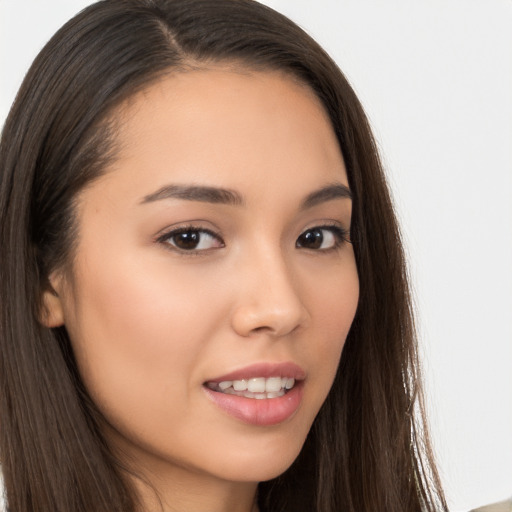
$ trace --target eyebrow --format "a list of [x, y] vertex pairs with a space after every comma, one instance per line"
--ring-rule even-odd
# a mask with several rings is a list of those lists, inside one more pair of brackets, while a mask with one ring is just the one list
[[[167, 199], [178, 199], [236, 206], [243, 206], [245, 202], [242, 196], [236, 191], [229, 189], [208, 186], [186, 185], [167, 185], [146, 196], [142, 199], [141, 204], [145, 204]], [[345, 185], [341, 183], [335, 183], [326, 186], [307, 195], [300, 205], [300, 210], [305, 210], [322, 203], [336, 199], [352, 199], [352, 194], [349, 188]]]
[[348, 186], [341, 183], [333, 183], [309, 194], [303, 201], [300, 208], [302, 210], [308, 209], [325, 202], [336, 199], [352, 199], [352, 194]]
[[152, 193], [144, 197], [141, 202], [143, 204], [166, 199], [179, 199], [191, 201], [196, 201], [237, 206], [244, 206], [244, 201], [241, 195], [237, 192], [233, 190], [207, 186], [183, 185], [167, 185]]

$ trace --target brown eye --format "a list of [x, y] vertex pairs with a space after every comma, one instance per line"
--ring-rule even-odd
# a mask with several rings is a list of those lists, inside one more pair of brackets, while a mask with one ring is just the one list
[[323, 243], [324, 237], [322, 229], [316, 228], [305, 232], [300, 235], [297, 241], [297, 246], [305, 248], [314, 249], [320, 249]]
[[200, 242], [201, 238], [199, 232], [189, 231], [191, 232], [186, 232], [175, 235], [172, 238], [174, 243], [177, 247], [181, 249], [188, 250], [196, 249]]
[[168, 244], [177, 249], [184, 251], [201, 251], [224, 246], [219, 237], [210, 231], [201, 229], [190, 229], [186, 228], [173, 231], [163, 236], [160, 241]]
[[302, 233], [298, 238], [296, 243], [296, 247], [315, 250], [327, 250], [339, 247], [343, 241], [347, 240], [346, 231], [340, 227], [336, 226], [322, 226], [310, 229]]

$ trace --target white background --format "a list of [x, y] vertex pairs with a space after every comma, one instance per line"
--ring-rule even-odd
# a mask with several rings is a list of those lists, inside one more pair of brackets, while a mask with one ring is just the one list
[[[512, 496], [512, 0], [282, 0], [269, 0], [265, 2], [298, 22], [331, 53], [358, 92], [373, 125], [388, 173], [405, 235], [415, 291], [433, 438], [451, 510], [460, 511]], [[4, 119], [26, 69], [41, 47], [61, 24], [91, 1], [81, 0], [0, 0], [0, 122]]]

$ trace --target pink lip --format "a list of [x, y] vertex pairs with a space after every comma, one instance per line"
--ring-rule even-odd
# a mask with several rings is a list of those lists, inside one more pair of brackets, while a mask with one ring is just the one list
[[256, 378], [261, 377], [265, 378], [276, 377], [289, 377], [298, 380], [304, 380], [306, 376], [305, 372], [301, 367], [294, 363], [290, 362], [286, 362], [282, 363], [257, 363], [221, 376], [210, 379], [207, 382], [220, 383], [218, 382]]
[[263, 399], [257, 399], [227, 394], [215, 391], [204, 385], [203, 389], [210, 399], [223, 411], [245, 423], [258, 426], [270, 426], [279, 424], [292, 417], [301, 404], [304, 384], [305, 374], [304, 370], [294, 363], [288, 362], [284, 363], [258, 363], [207, 381], [217, 383], [225, 381], [247, 379], [261, 377], [267, 378], [272, 377], [290, 377], [296, 379], [296, 385], [282, 397]]

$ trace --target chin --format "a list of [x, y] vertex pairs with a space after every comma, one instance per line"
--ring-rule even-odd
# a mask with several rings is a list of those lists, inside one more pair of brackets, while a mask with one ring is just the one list
[[221, 465], [217, 464], [216, 472], [222, 478], [226, 480], [249, 482], [258, 482], [270, 480], [279, 476], [289, 469], [298, 456], [302, 448], [304, 439], [301, 437], [294, 438], [294, 442], [292, 443], [281, 440], [277, 443], [268, 443], [266, 447], [258, 446], [244, 450], [239, 450], [235, 453], [226, 451], [224, 458], [224, 464]]

